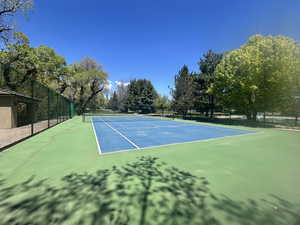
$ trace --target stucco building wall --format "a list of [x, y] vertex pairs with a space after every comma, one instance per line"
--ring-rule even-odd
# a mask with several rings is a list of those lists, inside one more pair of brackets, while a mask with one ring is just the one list
[[12, 128], [16, 127], [17, 121], [17, 116], [16, 107], [13, 106], [13, 97], [11, 96], [0, 96], [0, 128]]

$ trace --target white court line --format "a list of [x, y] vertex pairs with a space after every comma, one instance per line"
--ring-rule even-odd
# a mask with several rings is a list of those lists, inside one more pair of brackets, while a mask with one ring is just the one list
[[103, 120], [104, 123], [114, 131], [117, 133], [131, 144], [137, 149], [140, 149], [140, 147], [130, 140], [124, 135], [116, 129], [111, 126], [106, 122]]
[[[139, 148], [139, 150], [155, 150], [156, 148], [170, 146], [185, 144], [198, 143], [205, 142], [209, 142], [211, 141], [224, 139], [237, 137], [240, 136], [254, 135], [264, 133], [264, 131], [261, 131], [257, 132], [251, 133], [236, 135], [231, 135], [221, 137], [198, 140], [183, 142], [172, 143], [168, 144], [158, 145], [154, 145], [152, 146]], [[118, 153], [122, 152], [131, 151], [133, 150], [131, 149], [123, 149], [125, 150], [120, 150], [112, 152], [103, 153], [103, 155]]]
[[98, 148], [98, 150], [99, 154], [103, 154], [102, 153], [98, 139], [97, 135], [96, 134], [95, 128], [94, 127], [94, 123], [92, 119], [92, 125], [93, 129], [97, 144]]

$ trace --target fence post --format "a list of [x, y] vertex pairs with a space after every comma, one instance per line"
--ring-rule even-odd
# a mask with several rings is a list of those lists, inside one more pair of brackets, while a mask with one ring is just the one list
[[[33, 108], [31, 118], [31, 135], [35, 134], [34, 133], [34, 127], [35, 111], [37, 111]], [[34, 82], [32, 78], [31, 81], [31, 95], [33, 101], [34, 95]], [[34, 104], [33, 102], [32, 107], [37, 107], [36, 106], [35, 102]]]
[[47, 108], [48, 112], [47, 110], [48, 122], [48, 129], [50, 126], [50, 89], [49, 88], [47, 89], [48, 95], [48, 106]]
[[69, 119], [68, 118], [68, 107], [67, 109], [68, 106], [66, 98], [65, 100], [64, 108], [65, 114], [65, 120]]
[[59, 123], [63, 122], [62, 121], [62, 100], [63, 99], [59, 98]]
[[69, 99], [68, 101], [69, 115], [69, 119], [72, 119], [71, 108], [71, 101]]
[[66, 99], [63, 99], [63, 121], [67, 120], [66, 119]]
[[59, 99], [57, 92], [56, 94], [55, 92], [57, 100], [56, 103], [56, 109], [57, 121], [57, 125], [59, 122], [59, 104], [58, 106], [59, 102], [58, 103]]

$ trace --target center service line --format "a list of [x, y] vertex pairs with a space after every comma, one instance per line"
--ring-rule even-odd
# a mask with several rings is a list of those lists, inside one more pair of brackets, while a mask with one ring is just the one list
[[131, 144], [135, 147], [135, 148], [140, 149], [140, 147], [130, 140], [124, 135], [116, 129], [114, 128], [106, 122], [103, 120], [104, 123], [117, 133]]

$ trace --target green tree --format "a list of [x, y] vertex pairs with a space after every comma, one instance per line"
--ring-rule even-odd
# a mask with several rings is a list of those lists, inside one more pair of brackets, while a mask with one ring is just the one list
[[95, 97], [101, 92], [102, 92], [104, 88], [107, 83], [107, 73], [103, 71], [101, 65], [95, 60], [89, 57], [85, 57], [80, 62], [73, 64], [74, 75], [70, 79], [70, 95], [71, 99], [76, 102], [79, 114], [83, 113], [87, 107], [90, 101]]
[[[291, 76], [290, 84], [291, 82], [291, 84], [286, 92], [286, 98], [285, 103], [281, 109], [284, 113], [289, 115], [290, 116], [294, 116], [296, 120], [295, 119], [295, 123], [297, 126], [299, 115], [300, 117], [300, 56], [299, 57], [298, 65], [297, 63], [293, 64], [295, 65], [295, 70], [293, 76]], [[300, 52], [299, 50], [299, 56], [300, 54]]]
[[28, 79], [32, 78], [36, 79], [37, 77], [38, 71], [36, 66], [38, 59], [35, 54], [34, 50], [29, 44], [29, 40], [24, 34], [20, 33], [15, 33], [15, 42], [7, 45], [5, 49], [0, 52], [1, 73], [2, 73], [4, 80], [4, 85], [10, 89], [15, 91], [19, 87], [23, 85]]
[[0, 34], [1, 42], [6, 42], [9, 40], [11, 33], [15, 28], [13, 24], [13, 18], [18, 14], [23, 12], [24, 13], [28, 12], [32, 7], [33, 3], [33, 1], [29, 0], [0, 0]]
[[118, 101], [118, 110], [122, 112], [128, 112], [127, 100], [128, 98], [128, 87], [127, 83], [123, 82], [118, 82], [116, 92], [117, 97]]
[[107, 105], [107, 101], [106, 98], [105, 98], [103, 93], [102, 92], [100, 93], [96, 96], [87, 104], [87, 108], [90, 110], [95, 112], [96, 111], [100, 109], [102, 109]]
[[209, 96], [208, 91], [209, 85], [208, 87], [209, 82], [207, 80], [210, 78], [206, 75], [201, 73], [200, 74], [196, 73], [191, 74], [193, 81], [193, 108], [199, 112], [205, 113], [206, 116], [209, 116], [210, 105], [209, 102]]
[[113, 95], [110, 99], [108, 104], [110, 109], [114, 110], [114, 111], [118, 110], [118, 97], [116, 91], [115, 92], [114, 90]]
[[128, 87], [128, 91], [127, 104], [128, 108], [133, 111], [144, 113], [154, 112], [154, 102], [157, 95], [157, 93], [154, 88], [151, 82], [151, 81], [144, 79], [137, 79], [139, 80], [134, 80], [130, 81], [130, 83]]
[[[14, 91], [23, 86], [29, 79], [33, 79], [38, 81], [48, 86], [49, 86], [56, 81], [56, 85], [57, 89], [61, 89], [63, 74], [67, 74], [66, 68], [66, 64], [65, 59], [61, 56], [57, 55], [54, 50], [46, 46], [40, 46], [36, 48], [31, 48], [29, 40], [23, 33], [15, 33], [15, 42], [7, 44], [5, 49], [0, 52], [0, 60], [1, 72], [4, 78], [3, 85]], [[60, 91], [61, 94], [64, 91]]]
[[[200, 102], [202, 99], [202, 105], [204, 102], [204, 106], [207, 115], [208, 115], [208, 111], [210, 111], [210, 117], [213, 117], [214, 112], [216, 103], [216, 99], [213, 93], [209, 93], [208, 88], [213, 84], [214, 80], [214, 73], [217, 66], [223, 58], [223, 54], [216, 53], [211, 50], [210, 50], [206, 53], [205, 53], [198, 63], [200, 70], [202, 73], [195, 80], [196, 84], [196, 88], [199, 87], [200, 89], [198, 93], [200, 94]], [[196, 93], [198, 92], [193, 92]]]
[[72, 72], [68, 66], [63, 56], [58, 55], [55, 51], [55, 50], [47, 46], [40, 46], [36, 48], [35, 49], [35, 55], [37, 56], [38, 60], [39, 73], [38, 80], [42, 83], [53, 88], [61, 94], [65, 91], [68, 86], [68, 77], [72, 75]]
[[192, 76], [190, 75], [188, 67], [185, 64], [180, 70], [176, 76], [175, 74], [175, 87], [172, 91], [172, 95], [173, 99], [172, 104], [175, 111], [182, 114], [185, 117], [188, 111], [192, 108], [193, 104], [193, 83]]
[[171, 103], [168, 97], [167, 96], [158, 94], [156, 100], [155, 98], [154, 104], [156, 111], [158, 110], [162, 112], [163, 113], [165, 112], [163, 111], [170, 110], [171, 106]]
[[247, 115], [247, 119], [256, 119], [257, 112], [274, 111], [282, 111], [289, 103], [292, 100], [295, 93], [299, 91], [299, 87], [297, 83], [299, 81], [300, 49], [299, 44], [289, 38], [281, 36], [269, 36], [265, 37], [260, 35], [255, 35], [249, 39], [245, 45], [227, 54], [217, 67], [215, 77], [215, 81], [211, 90], [226, 107], [237, 110]]

